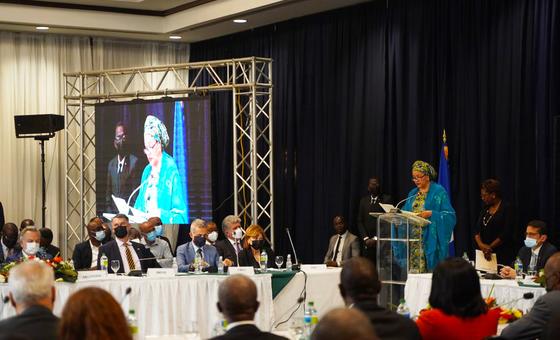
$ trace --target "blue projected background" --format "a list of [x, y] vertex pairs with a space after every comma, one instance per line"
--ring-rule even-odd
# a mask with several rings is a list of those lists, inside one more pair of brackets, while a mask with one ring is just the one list
[[[96, 105], [95, 118], [96, 142], [96, 209], [99, 217], [104, 213], [116, 213], [122, 210], [111, 196], [122, 199], [132, 207], [136, 207], [147, 215], [137, 214], [138, 218], [159, 215], [164, 223], [186, 224], [195, 218], [212, 219], [211, 158], [211, 134], [210, 103], [208, 97], [191, 97], [183, 99], [170, 99], [153, 101], [111, 102]], [[144, 124], [148, 115], [154, 116], [163, 124], [169, 136], [169, 143], [162, 151], [163, 155], [157, 164], [161, 164], [160, 173], [149, 182], [152, 167], [147, 158], [152, 152], [152, 145], [145, 145], [144, 136]], [[121, 137], [123, 126], [125, 138]], [[157, 209], [149, 208], [157, 204]]]

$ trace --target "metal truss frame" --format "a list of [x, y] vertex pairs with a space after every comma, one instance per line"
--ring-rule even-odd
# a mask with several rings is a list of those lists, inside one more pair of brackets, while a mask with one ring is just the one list
[[64, 74], [65, 94], [65, 146], [66, 150], [65, 167], [65, 219], [63, 255], [68, 257], [76, 243], [87, 239], [85, 228], [89, 218], [96, 215], [95, 172], [95, 105], [109, 100], [122, 101], [137, 99], [155, 99], [163, 96], [180, 98], [196, 93], [211, 93], [217, 91], [228, 91], [232, 92], [233, 144], [234, 213], [240, 216], [245, 225], [253, 223], [263, 226], [270, 236], [270, 242], [274, 245], [273, 206], [272, 98], [272, 60], [267, 58], [248, 57], [236, 59], [196, 62], [161, 66], [129, 68]]

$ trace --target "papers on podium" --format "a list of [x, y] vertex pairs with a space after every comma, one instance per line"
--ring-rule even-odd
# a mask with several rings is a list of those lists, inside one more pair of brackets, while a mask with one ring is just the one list
[[480, 250], [476, 250], [475, 253], [476, 256], [475, 261], [475, 268], [476, 270], [483, 271], [491, 273], [497, 273], [497, 258], [495, 253], [492, 253], [491, 258], [491, 260], [487, 260], [484, 256], [484, 253]]
[[[380, 203], [380, 205], [385, 212], [386, 213], [402, 214], [403, 215], [413, 222], [414, 225], [423, 226], [430, 224], [432, 222], [428, 220], [419, 216], [415, 213], [409, 211], [399, 210], [394, 206], [391, 204], [386, 204]], [[375, 217], [377, 217], [381, 214], [375, 213], [371, 213], [369, 214]], [[397, 211], [399, 212], [394, 212]]]
[[[120, 214], [126, 215], [131, 223], [143, 223], [150, 217], [145, 213], [128, 205], [124, 199], [112, 195], [112, 198]], [[107, 213], [103, 213], [103, 216], [110, 220], [117, 214]]]

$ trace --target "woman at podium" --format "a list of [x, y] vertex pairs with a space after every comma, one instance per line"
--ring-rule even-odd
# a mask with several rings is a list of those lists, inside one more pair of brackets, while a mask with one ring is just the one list
[[431, 272], [439, 262], [447, 258], [449, 250], [449, 243], [456, 221], [455, 211], [450, 203], [449, 197], [445, 189], [440, 185], [434, 182], [436, 178], [437, 174], [435, 170], [429, 163], [418, 160], [413, 163], [412, 168], [412, 180], [416, 187], [409, 192], [407, 201], [402, 210], [414, 212], [419, 216], [423, 218], [428, 219], [431, 223], [422, 227], [418, 226], [412, 226], [410, 238], [421, 240], [418, 242], [410, 242], [410, 248], [409, 271], [418, 273]]

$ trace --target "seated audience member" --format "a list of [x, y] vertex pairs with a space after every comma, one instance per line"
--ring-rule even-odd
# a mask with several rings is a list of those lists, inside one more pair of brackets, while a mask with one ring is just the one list
[[218, 239], [218, 231], [216, 223], [212, 221], [211, 221], [206, 224], [206, 225], [208, 233], [207, 238], [207, 244], [214, 246], [215, 246], [215, 244]]
[[134, 227], [131, 226], [128, 232], [128, 236], [130, 241], [141, 243], [142, 238], [141, 235], [140, 231]]
[[549, 258], [544, 267], [546, 282], [546, 294], [538, 298], [530, 311], [520, 319], [507, 326], [501, 333], [501, 337], [507, 339], [534, 339], [539, 338], [549, 321], [560, 316], [560, 253], [557, 252]]
[[433, 272], [431, 290], [429, 298], [429, 303], [432, 309], [421, 312], [417, 324], [423, 339], [460, 339], [470, 340], [483, 339], [496, 334], [500, 310], [496, 309], [489, 310], [481, 295], [480, 280], [473, 266], [461, 258], [450, 258], [438, 264]]
[[215, 247], [206, 244], [206, 240], [207, 230], [205, 226], [205, 221], [200, 219], [196, 219], [191, 222], [190, 229], [190, 236], [192, 241], [182, 245], [177, 248], [177, 256], [178, 272], [187, 272], [190, 270], [194, 269], [194, 262], [196, 254], [200, 254], [203, 260], [202, 267], [207, 270], [213, 270], [217, 267], [217, 263], [219, 259], [218, 253]]
[[39, 253], [41, 236], [39, 230], [34, 227], [27, 227], [21, 231], [19, 244], [21, 249], [14, 251], [6, 260], [6, 262], [10, 262], [19, 261], [23, 259], [27, 259], [30, 257], [38, 257], [42, 259], [49, 259], [53, 258], [48, 254], [44, 253]]
[[52, 258], [53, 258], [60, 255], [60, 249], [52, 244], [53, 238], [53, 234], [51, 229], [47, 228], [41, 228], [40, 231], [41, 236], [40, 247], [41, 247], [40, 251], [47, 254]]
[[35, 226], [35, 222], [31, 219], [25, 219], [21, 221], [20, 226], [20, 231], [22, 231], [27, 227], [33, 227]]
[[97, 261], [100, 245], [101, 247], [103, 241], [107, 238], [107, 234], [100, 219], [92, 219], [86, 227], [89, 240], [76, 244], [74, 249], [72, 258], [75, 270], [88, 270], [97, 268]]
[[4, 263], [7, 258], [12, 255], [15, 250], [16, 245], [18, 240], [19, 234], [17, 226], [13, 223], [5, 223], [1, 231], [1, 237], [0, 244], [1, 242], [0, 253], [0, 263]]
[[215, 244], [220, 256], [224, 259], [224, 264], [227, 266], [237, 266], [237, 258], [242, 249], [241, 242], [242, 237], [241, 224], [241, 220], [238, 216], [232, 215], [227, 215], [222, 222], [222, 230], [226, 238], [218, 241]]
[[153, 254], [158, 262], [163, 267], [171, 267], [173, 262], [173, 256], [169, 247], [168, 243], [161, 239], [157, 238], [154, 224], [148, 222], [141, 223], [139, 227], [142, 239], [141, 243], [145, 245], [148, 250]]
[[251, 279], [246, 276], [240, 275], [232, 275], [219, 284], [217, 309], [223, 315], [228, 324], [225, 334], [212, 338], [215, 340], [233, 340], [237, 339], [242, 340], [246, 339], [259, 340], [282, 340], [286, 338], [262, 331], [257, 327], [254, 321], [254, 317], [259, 307], [259, 303], [257, 300], [257, 289], [255, 284]]
[[87, 287], [79, 290], [70, 296], [63, 309], [60, 323], [59, 340], [70, 340], [81, 339], [96, 340], [115, 339], [132, 340], [132, 336], [124, 314], [122, 308], [109, 292], [96, 287]]
[[539, 339], [542, 340], [555, 340], [560, 339], [560, 314], [558, 314], [550, 318], [547, 324], [544, 328]]
[[175, 252], [173, 248], [169, 239], [163, 235], [164, 233], [164, 227], [160, 217], [151, 217], [147, 220], [155, 226], [156, 236], [160, 239], [166, 242], [169, 246], [173, 255], [174, 256], [175, 256]]
[[336, 234], [331, 237], [326, 255], [325, 254], [324, 263], [328, 266], [334, 267], [341, 266], [343, 262], [349, 259], [360, 255], [360, 246], [359, 239], [353, 234], [348, 231], [344, 218], [341, 216], [336, 216], [333, 220], [333, 226]]
[[410, 319], [382, 307], [377, 304], [377, 296], [381, 289], [381, 283], [379, 280], [377, 270], [371, 261], [364, 257], [354, 257], [344, 262], [340, 276], [341, 280], [339, 286], [341, 294], [347, 306], [357, 309], [364, 313], [369, 319], [374, 328], [377, 335], [380, 339], [411, 339], [421, 339], [419, 331], [415, 323]]
[[9, 299], [11, 304], [15, 309], [17, 315], [6, 319], [0, 322], [0, 334], [3, 339], [15, 339], [42, 340], [57, 339], [57, 329], [59, 321], [57, 317], [52, 313], [55, 299], [54, 274], [53, 269], [44, 263], [39, 261], [29, 261], [17, 265], [10, 270], [8, 286], [9, 288]]
[[[550, 256], [557, 252], [557, 248], [546, 240], [548, 234], [546, 224], [544, 221], [534, 220], [527, 223], [525, 245], [520, 249], [517, 255], [523, 264], [523, 268], [524, 272], [534, 271], [538, 272], [543, 269], [546, 262]], [[500, 270], [500, 275], [505, 278], [515, 278], [516, 274], [514, 269], [510, 267], [505, 267]]]
[[122, 214], [117, 214], [111, 221], [112, 228], [115, 235], [115, 239], [101, 246], [98, 253], [97, 268], [100, 269], [100, 260], [104, 253], [108, 257], [109, 263], [108, 271], [112, 273], [113, 271], [110, 264], [112, 260], [119, 260], [120, 266], [118, 273], [128, 273], [134, 270], [141, 270], [145, 273], [148, 268], [158, 268], [162, 267], [153, 258], [153, 254], [141, 244], [136, 242], [131, 242], [128, 235], [131, 227], [127, 216]]
[[368, 319], [363, 313], [356, 309], [336, 308], [325, 314], [316, 326], [311, 336], [311, 340], [337, 340], [341, 339], [364, 340], [372, 340], [379, 339], [374, 329]]
[[243, 242], [243, 249], [239, 254], [239, 262], [241, 266], [252, 266], [255, 268], [260, 268], [260, 262], [261, 254], [264, 250], [267, 255], [267, 268], [275, 268], [275, 255], [265, 238], [264, 230], [258, 225], [252, 225], [247, 228]]

